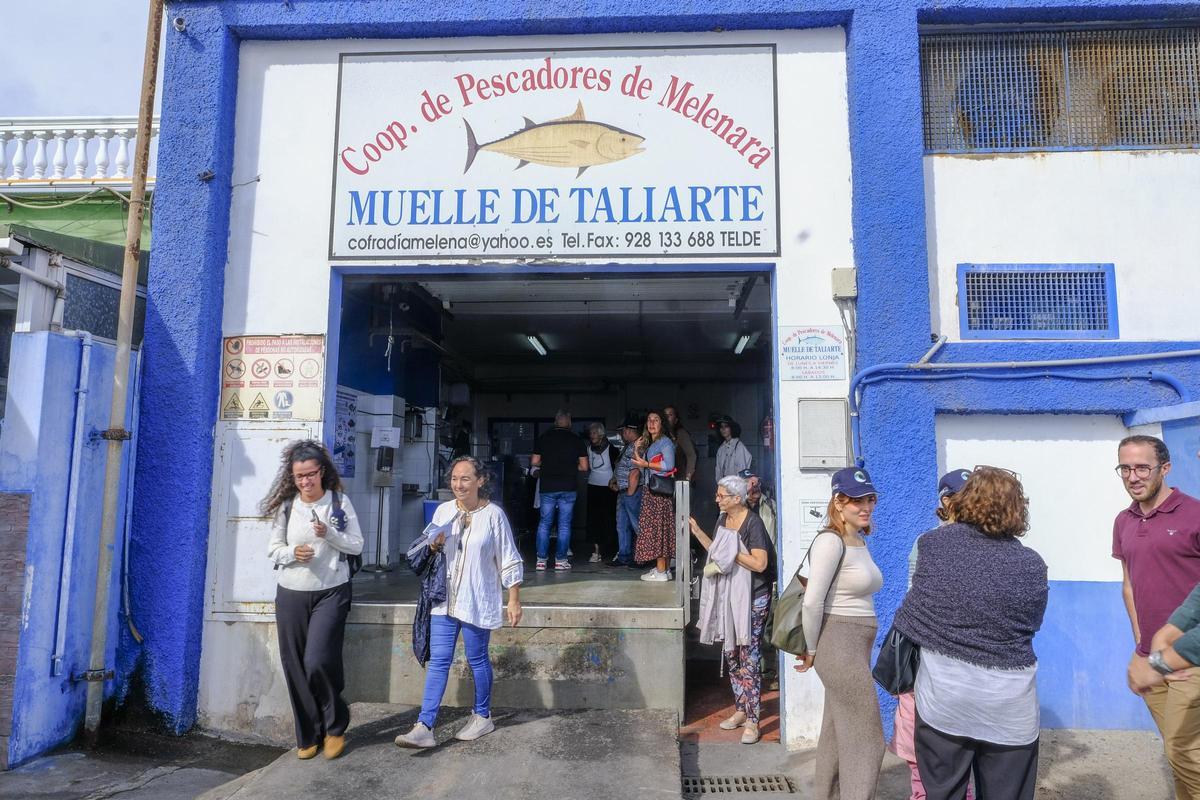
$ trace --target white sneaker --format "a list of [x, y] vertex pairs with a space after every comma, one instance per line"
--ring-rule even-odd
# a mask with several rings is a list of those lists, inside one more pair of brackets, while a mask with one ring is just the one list
[[471, 741], [479, 738], [491, 732], [495, 729], [494, 723], [490, 717], [483, 717], [477, 714], [472, 713], [468, 721], [460, 731], [454, 735], [456, 739], [464, 741]]
[[602, 558], [599, 552], [594, 552], [589, 558], [589, 562], [594, 564], [602, 562]]
[[670, 580], [670, 574], [666, 571], [660, 572], [656, 569], [640, 576], [640, 579], [644, 581], [657, 582], [666, 582]]
[[431, 730], [422, 723], [418, 721], [409, 732], [396, 737], [395, 742], [396, 745], [403, 748], [422, 749], [435, 746], [436, 740]]
[[740, 740], [742, 744], [753, 744], [759, 741], [760, 737], [759, 726], [755, 723], [745, 722], [743, 733]]
[[720, 729], [727, 730], [734, 730], [744, 725], [747, 721], [747, 715], [743, 712], [737, 711], [725, 720], [718, 724]]

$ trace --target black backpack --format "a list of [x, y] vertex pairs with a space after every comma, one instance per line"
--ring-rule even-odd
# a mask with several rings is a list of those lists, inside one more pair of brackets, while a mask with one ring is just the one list
[[[361, 554], [350, 555], [345, 553], [340, 553], [340, 560], [347, 562], [351, 580], [362, 567], [362, 558]], [[333, 510], [331, 514], [331, 521], [342, 515], [342, 507], [341, 498], [338, 492], [331, 490]], [[290, 521], [290, 515], [294, 501], [294, 497], [284, 502], [283, 506], [285, 531]], [[274, 569], [279, 569], [279, 565], [275, 565]]]

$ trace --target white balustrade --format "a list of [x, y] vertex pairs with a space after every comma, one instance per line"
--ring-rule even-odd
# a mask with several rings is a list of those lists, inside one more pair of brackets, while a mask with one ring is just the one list
[[35, 180], [40, 180], [45, 178], [46, 168], [48, 164], [46, 142], [49, 134], [45, 131], [35, 131], [33, 135], [35, 143], [35, 154], [33, 160], [33, 165], [34, 171], [32, 177]]
[[53, 160], [53, 179], [60, 179], [64, 177], [67, 163], [66, 152], [67, 141], [66, 136], [67, 131], [59, 129], [53, 131], [55, 146], [55, 152]]
[[116, 168], [113, 178], [123, 178], [128, 177], [129, 157], [129, 151], [128, 147], [130, 138], [130, 131], [126, 129], [117, 130], [118, 145], [114, 164]]
[[13, 167], [12, 178], [15, 180], [21, 180], [25, 178], [25, 172], [27, 165], [26, 143], [32, 134], [22, 131], [16, 133], [15, 137], [16, 147], [13, 159]]
[[[0, 190], [44, 185], [67, 186], [78, 184], [85, 186], [101, 183], [118, 186], [130, 184], [131, 153], [136, 139], [136, 117], [82, 117], [78, 118], [0, 118]], [[151, 133], [153, 149], [158, 133], [158, 121], [154, 120]]]
[[95, 159], [95, 164], [96, 170], [92, 178], [104, 179], [108, 177], [109, 158], [108, 154], [110, 137], [110, 133], [107, 129], [99, 128], [95, 132], [98, 143]]

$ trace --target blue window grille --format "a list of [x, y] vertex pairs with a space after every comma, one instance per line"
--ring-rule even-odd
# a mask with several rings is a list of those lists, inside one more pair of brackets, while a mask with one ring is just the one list
[[937, 34], [923, 34], [920, 42], [925, 150], [930, 153], [993, 152], [1080, 149], [1200, 148], [1200, 27], [1176, 27]]
[[960, 316], [960, 334], [963, 339], [1111, 339], [1119, 336], [1115, 290], [1114, 266], [1110, 264], [958, 264], [958, 297]]

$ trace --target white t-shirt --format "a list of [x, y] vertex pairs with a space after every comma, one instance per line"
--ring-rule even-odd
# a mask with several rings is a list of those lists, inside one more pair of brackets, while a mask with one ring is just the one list
[[608, 486], [613, 476], [613, 470], [609, 455], [609, 446], [606, 442], [605, 448], [600, 453], [596, 453], [592, 446], [588, 445], [587, 452], [589, 465], [588, 484], [592, 486]]
[[[350, 580], [349, 567], [342, 554], [354, 555], [361, 554], [363, 547], [363, 538], [353, 505], [344, 493], [340, 493], [340, 500], [346, 523], [344, 531], [339, 532], [330, 519], [332, 508], [332, 493], [327, 491], [314, 503], [305, 503], [298, 495], [293, 502], [290, 516], [285, 529], [283, 508], [276, 512], [267, 554], [277, 566], [278, 586], [297, 591], [318, 591], [336, 587]], [[295, 559], [294, 549], [301, 544], [310, 544], [314, 550], [314, 557], [308, 562], [300, 562]], [[317, 537], [312, 524], [313, 513], [328, 528], [325, 537]]]

